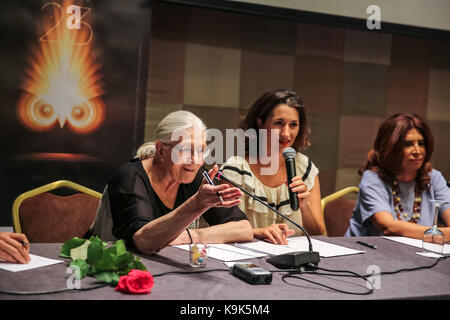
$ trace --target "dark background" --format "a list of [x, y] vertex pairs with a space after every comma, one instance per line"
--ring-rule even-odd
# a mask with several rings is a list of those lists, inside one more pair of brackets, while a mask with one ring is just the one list
[[[47, 1], [3, 1], [0, 21], [3, 34], [2, 47], [0, 54], [1, 71], [0, 78], [1, 113], [0, 120], [2, 182], [0, 188], [0, 225], [12, 225], [11, 209], [14, 199], [23, 192], [56, 180], [67, 179], [101, 192], [113, 171], [132, 156], [143, 140], [145, 115], [145, 92], [147, 69], [148, 43], [151, 12], [147, 2], [139, 0], [126, 1], [116, 0], [106, 1], [80, 1], [73, 3], [91, 8], [91, 24], [94, 32], [93, 47], [102, 66], [100, 70], [105, 94], [101, 97], [104, 101], [106, 114], [103, 124], [94, 132], [87, 134], [77, 134], [65, 126], [61, 128], [57, 126], [47, 132], [34, 132], [23, 126], [16, 115], [17, 101], [22, 90], [20, 89], [26, 65], [31, 53], [30, 47], [36, 44], [38, 37], [37, 26], [40, 18], [42, 5]], [[79, 159], [57, 159], [35, 156], [41, 153], [69, 153], [84, 156]]]

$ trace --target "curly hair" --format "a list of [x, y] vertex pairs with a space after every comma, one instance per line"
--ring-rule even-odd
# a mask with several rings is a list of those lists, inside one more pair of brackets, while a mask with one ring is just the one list
[[258, 130], [258, 118], [264, 123], [276, 107], [281, 104], [285, 104], [296, 109], [299, 115], [299, 123], [300, 129], [292, 147], [297, 151], [305, 150], [311, 145], [310, 140], [310, 130], [307, 116], [302, 99], [297, 96], [295, 92], [284, 89], [277, 89], [265, 93], [253, 103], [244, 119], [243, 119], [238, 127], [244, 129], [242, 130], [253, 129]]
[[402, 170], [402, 163], [404, 155], [403, 151], [406, 134], [412, 129], [415, 129], [424, 137], [426, 153], [422, 164], [418, 171], [415, 179], [417, 183], [420, 191], [429, 190], [430, 177], [428, 173], [431, 171], [432, 167], [429, 161], [432, 155], [434, 147], [434, 139], [430, 130], [426, 122], [417, 114], [398, 113], [389, 117], [381, 124], [376, 137], [373, 148], [368, 153], [366, 166], [359, 170], [361, 176], [364, 170], [372, 170], [377, 172], [380, 178], [391, 186], [395, 178]]

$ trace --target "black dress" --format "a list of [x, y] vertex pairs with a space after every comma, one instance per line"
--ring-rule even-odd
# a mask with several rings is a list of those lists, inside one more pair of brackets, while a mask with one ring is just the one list
[[[139, 159], [133, 159], [125, 164], [112, 176], [107, 185], [107, 191], [112, 218], [112, 234], [118, 239], [123, 239], [129, 244], [133, 244], [132, 236], [147, 223], [168, 213], [178, 207], [197, 192], [201, 184], [203, 178], [202, 173], [203, 169], [201, 167], [192, 183], [180, 185], [177, 194], [175, 204], [173, 209], [167, 208], [159, 198], [153, 189], [143, 166]], [[205, 212], [202, 216], [210, 226], [221, 224], [233, 221], [246, 220], [246, 215], [236, 206], [229, 208], [217, 207], [211, 208]]]

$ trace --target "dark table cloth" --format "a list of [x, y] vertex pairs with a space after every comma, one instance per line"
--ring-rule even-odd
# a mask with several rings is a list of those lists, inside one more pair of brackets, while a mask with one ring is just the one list
[[[129, 295], [118, 292], [112, 287], [103, 287], [91, 290], [70, 290], [57, 293], [33, 295], [16, 295], [0, 293], [0, 300], [33, 299], [72, 300], [123, 299], [146, 300], [291, 300], [320, 299], [324, 300], [337, 299], [450, 299], [450, 259], [445, 259], [432, 268], [389, 275], [382, 275], [373, 293], [368, 295], [356, 295], [340, 293], [294, 277], [282, 280], [283, 273], [273, 273], [273, 280], [271, 285], [251, 285], [235, 277], [227, 271], [215, 271], [199, 274], [172, 274], [155, 277], [155, 283], [151, 293], [143, 295]], [[319, 267], [336, 270], [349, 270], [361, 274], [368, 274], [378, 269], [383, 272], [430, 265], [436, 260], [415, 254], [422, 249], [377, 237], [337, 238], [319, 236], [312, 238], [366, 252], [361, 254], [328, 258], [322, 258]], [[31, 253], [50, 258], [64, 260], [64, 263], [16, 273], [0, 270], [0, 291], [44, 291], [63, 290], [67, 288], [67, 281], [72, 272], [68, 269], [69, 259], [58, 258], [62, 244], [33, 244], [31, 246]], [[143, 263], [153, 275], [171, 271], [197, 271], [202, 269], [193, 269], [188, 264], [188, 251], [168, 246], [157, 254], [149, 256], [140, 255]], [[355, 292], [363, 292], [368, 291], [364, 279], [338, 277], [327, 275], [300, 275], [301, 277], [344, 290]], [[228, 269], [222, 261], [210, 258], [205, 269]], [[273, 270], [276, 268], [266, 262], [266, 257], [248, 260], [267, 270]], [[97, 280], [87, 276], [81, 283], [81, 288], [85, 289], [98, 284]], [[378, 249], [374, 250], [357, 244], [356, 239], [377, 245]]]

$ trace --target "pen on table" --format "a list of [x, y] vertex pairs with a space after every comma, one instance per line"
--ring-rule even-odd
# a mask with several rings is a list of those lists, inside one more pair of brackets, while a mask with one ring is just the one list
[[29, 242], [22, 240], [18, 240], [18, 241], [26, 251], [26, 256], [24, 256], [25, 262], [27, 264], [28, 264], [31, 258], [30, 259], [29, 252]]
[[376, 249], [378, 248], [374, 245], [370, 244], [360, 241], [356, 241], [356, 243], [360, 244], [367, 247], [374, 249]]
[[[204, 170], [203, 174], [205, 178], [210, 185], [214, 186], [214, 184], [210, 178], [207, 172], [205, 171]], [[223, 199], [218, 192], [216, 193], [219, 198], [220, 198], [221, 202], [225, 201]]]
[[28, 247], [29, 245], [29, 243], [25, 241], [21, 240], [18, 242], [21, 243], [23, 247]]

